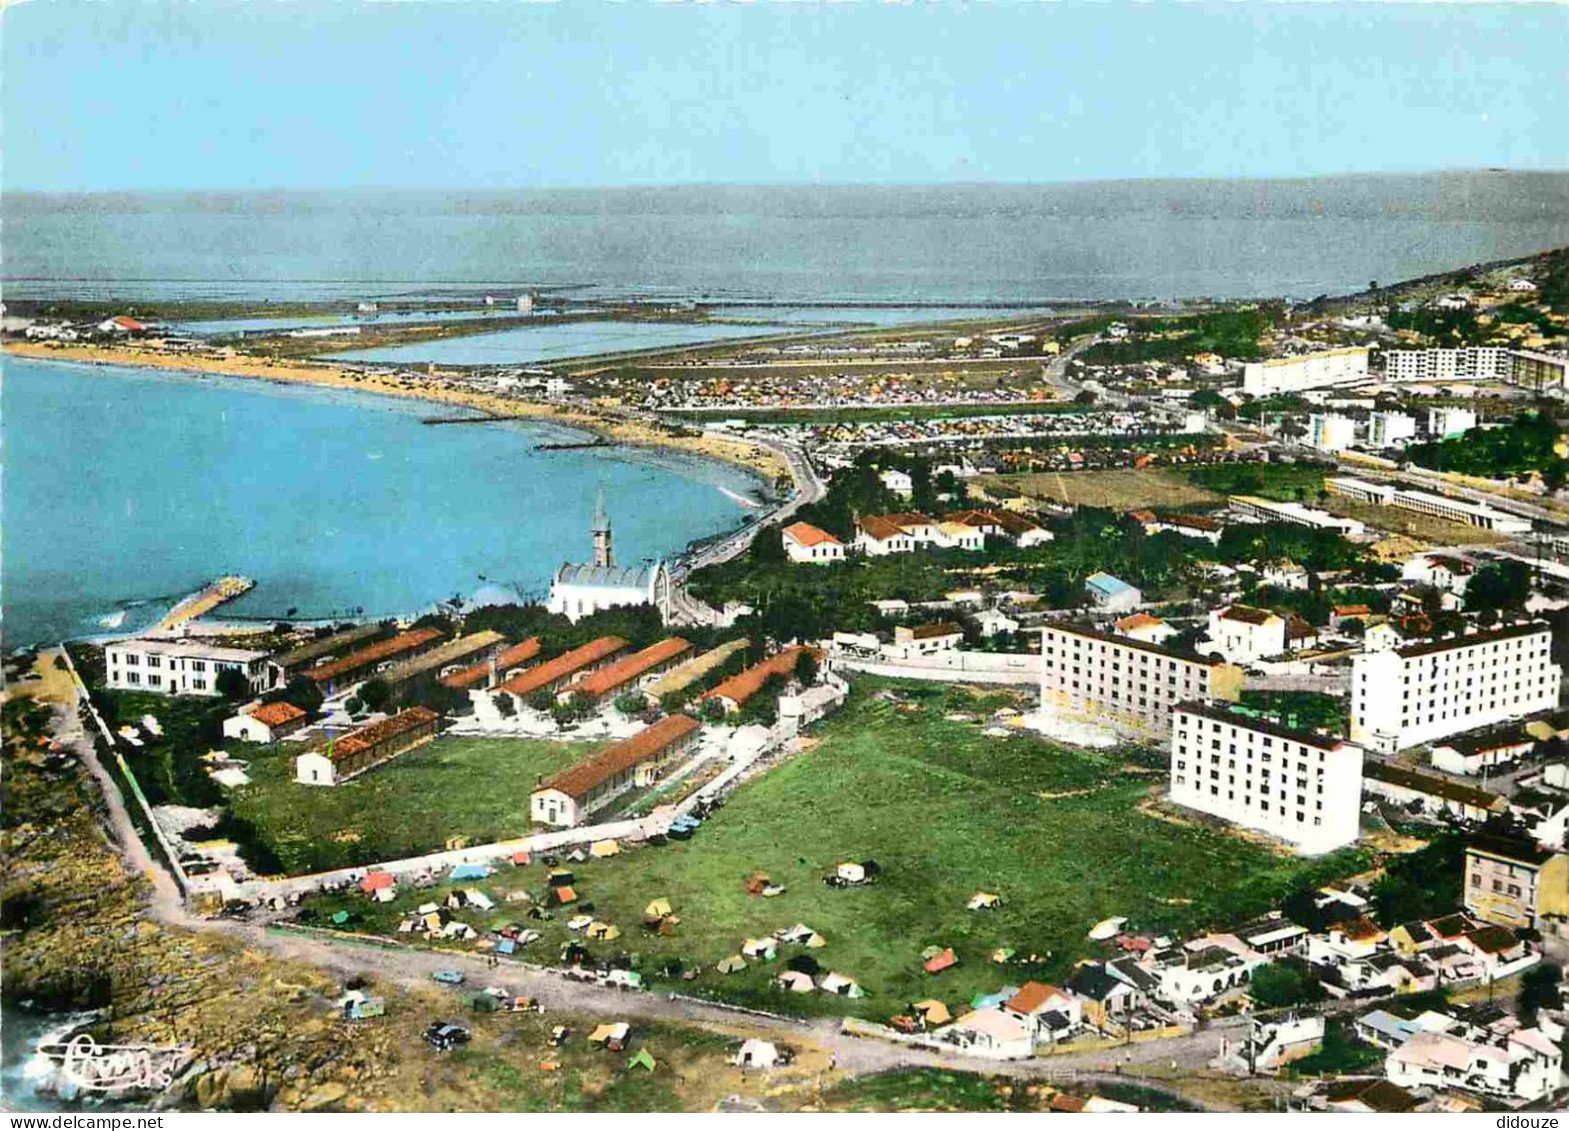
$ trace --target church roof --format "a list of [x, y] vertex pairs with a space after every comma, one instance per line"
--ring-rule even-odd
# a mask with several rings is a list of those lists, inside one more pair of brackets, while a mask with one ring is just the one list
[[652, 563], [633, 566], [603, 566], [566, 563], [558, 571], [555, 578], [555, 585], [573, 585], [589, 587], [647, 589], [657, 569], [661, 568], [661, 563]]

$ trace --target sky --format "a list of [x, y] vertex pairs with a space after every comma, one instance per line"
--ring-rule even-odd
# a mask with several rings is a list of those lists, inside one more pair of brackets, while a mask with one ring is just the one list
[[687, 183], [877, 183], [1034, 182], [1157, 177], [1279, 177], [1493, 167], [1569, 169], [1569, 5], [1448, 3], [1145, 3], [754, 0], [695, 3], [624, 0], [230, 3], [35, 1], [5, 8], [0, 63], [5, 189], [69, 191], [386, 187], [487, 188]]

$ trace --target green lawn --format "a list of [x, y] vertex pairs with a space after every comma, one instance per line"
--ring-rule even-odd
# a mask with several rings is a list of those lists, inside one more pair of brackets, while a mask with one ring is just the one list
[[[1127, 914], [1140, 927], [1168, 930], [1233, 920], [1265, 909], [1302, 877], [1319, 881], [1358, 870], [1358, 855], [1303, 863], [1198, 827], [1174, 824], [1135, 810], [1158, 778], [1139, 772], [1126, 752], [1088, 752], [1056, 747], [1030, 736], [988, 738], [977, 724], [943, 719], [954, 703], [939, 687], [909, 691], [924, 698], [914, 710], [870, 696], [871, 681], [862, 681], [846, 710], [823, 727], [822, 743], [741, 790], [690, 840], [575, 865], [576, 887], [598, 916], [622, 928], [623, 939], [589, 946], [597, 954], [637, 953], [646, 976], [672, 957], [705, 970], [683, 989], [789, 1012], [850, 1012], [884, 1018], [913, 1000], [934, 995], [954, 1005], [1028, 977], [1063, 978], [1077, 959], [1096, 952], [1085, 934], [1102, 917]], [[800, 921], [824, 934], [828, 945], [814, 951], [782, 946], [777, 960], [725, 977], [711, 968], [744, 940]], [[862, 1000], [781, 993], [771, 985], [790, 957], [803, 953], [858, 980], [871, 996]], [[389, 905], [374, 905], [357, 896], [314, 902], [319, 914], [349, 906], [363, 929], [394, 929], [401, 912], [434, 895], [410, 891]], [[876, 886], [831, 890], [821, 879], [838, 861], [877, 859], [884, 873]], [[682, 921], [676, 937], [650, 937], [638, 927], [643, 906], [656, 897], [669, 898]], [[919, 953], [928, 945], [955, 946], [961, 964], [935, 977], [924, 974]], [[544, 888], [538, 865], [497, 875], [491, 889]], [[558, 915], [531, 955], [553, 961], [569, 935]], [[744, 881], [757, 869], [789, 887], [778, 899], [748, 895]], [[1032, 966], [992, 964], [988, 955], [1002, 945], [1043, 958]], [[965, 903], [976, 890], [999, 892], [1007, 902], [999, 911], [971, 913]], [[520, 918], [517, 905], [500, 904], [492, 915], [467, 918], [477, 928]]]
[[594, 748], [589, 744], [506, 738], [443, 737], [349, 782], [335, 787], [304, 786], [293, 782], [293, 758], [303, 747], [293, 742], [249, 751], [251, 784], [231, 791], [228, 805], [234, 819], [277, 857], [278, 864], [289, 874], [345, 867], [441, 850], [449, 836], [465, 835], [475, 845], [525, 835], [530, 831], [528, 807], [531, 793], [538, 780], [583, 758]]

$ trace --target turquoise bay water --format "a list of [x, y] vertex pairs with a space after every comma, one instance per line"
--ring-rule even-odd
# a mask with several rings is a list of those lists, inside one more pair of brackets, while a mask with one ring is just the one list
[[257, 578], [258, 587], [224, 609], [233, 616], [276, 618], [294, 607], [301, 617], [412, 612], [459, 593], [467, 598], [494, 587], [539, 596], [557, 564], [587, 557], [595, 487], [603, 482], [614, 525], [617, 559], [627, 562], [679, 552], [689, 541], [737, 526], [747, 511], [724, 491], [745, 495], [758, 485], [745, 471], [724, 465], [635, 449], [541, 452], [539, 443], [580, 437], [565, 430], [530, 424], [425, 426], [433, 406], [362, 394], [120, 368], [94, 368], [7, 359], [0, 402], [5, 428], [4, 524], [0, 598], [7, 646], [138, 627], [157, 619], [169, 604], [218, 574], [234, 572]]
[[337, 360], [383, 363], [500, 364], [537, 362], [579, 356], [695, 344], [788, 332], [792, 327], [781, 325], [738, 325], [718, 323], [669, 323], [603, 320], [518, 328], [400, 346], [342, 350], [322, 356]]

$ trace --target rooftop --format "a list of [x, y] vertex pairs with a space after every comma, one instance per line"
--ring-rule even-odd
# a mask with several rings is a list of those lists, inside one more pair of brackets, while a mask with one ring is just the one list
[[427, 708], [416, 706], [352, 732], [344, 737], [330, 740], [315, 748], [315, 752], [324, 754], [334, 762], [342, 758], [370, 750], [380, 743], [393, 739], [419, 727], [438, 722], [441, 716]]
[[1414, 771], [1372, 759], [1364, 761], [1363, 773], [1365, 777], [1473, 807], [1490, 810], [1504, 808], [1504, 800], [1497, 795], [1445, 778]]
[[690, 650], [692, 646], [690, 642], [681, 637], [670, 637], [588, 674], [572, 686], [571, 690], [597, 697], [608, 693], [634, 680]]
[[803, 546], [814, 546], [820, 544], [842, 545], [839, 539], [827, 532], [811, 524], [804, 522], [796, 522], [784, 528], [782, 533]]
[[1207, 701], [1193, 700], [1179, 704], [1175, 711], [1196, 715], [1287, 741], [1306, 745], [1315, 749], [1332, 752], [1348, 744], [1342, 737], [1286, 727], [1270, 720], [1255, 717], [1230, 710]]
[[699, 729], [700, 724], [689, 716], [678, 714], [667, 716], [631, 737], [608, 747], [546, 781], [540, 788], [557, 791], [577, 799], [583, 798], [600, 785], [642, 762], [654, 759], [671, 746]]
[[357, 626], [301, 645], [276, 657], [276, 663], [287, 669], [296, 668], [343, 647], [357, 643], [386, 631], [385, 626], [377, 622]]
[[442, 633], [436, 629], [427, 627], [406, 632], [356, 651], [337, 660], [309, 669], [302, 673], [314, 682], [326, 682], [413, 650], [440, 638]]
[[605, 659], [628, 646], [628, 642], [619, 636], [605, 636], [578, 647], [524, 672], [500, 684], [496, 690], [506, 692], [523, 699], [536, 691], [547, 688], [569, 677], [582, 669]]
[[248, 712], [250, 717], [268, 727], [278, 727], [305, 717], [307, 712], [289, 702], [280, 701], [263, 704]]
[[[502, 650], [494, 658], [494, 668], [499, 673], [504, 673], [510, 669], [526, 663], [538, 656], [542, 647], [540, 637], [532, 637], [522, 642]], [[450, 674], [440, 679], [443, 685], [462, 690], [486, 682], [493, 662], [485, 661]]]
[[1397, 650], [1397, 654], [1403, 658], [1414, 658], [1462, 647], [1470, 647], [1551, 632], [1550, 626], [1546, 622], [1535, 621], [1508, 625], [1449, 638], [1411, 645]]
[[793, 670], [798, 656], [805, 651], [817, 655], [817, 650], [805, 646], [797, 645], [786, 649], [751, 667], [723, 681], [706, 694], [703, 698], [723, 698], [739, 705], [744, 703], [760, 690], [770, 676], [777, 674], [787, 677]]
[[1129, 648], [1206, 667], [1218, 667], [1223, 665], [1223, 660], [1194, 653], [1180, 652], [1147, 642], [1106, 633], [1090, 627], [1062, 622], [1049, 622], [1044, 628], [1050, 630], [1057, 630], [1086, 639], [1103, 642], [1119, 647]]

